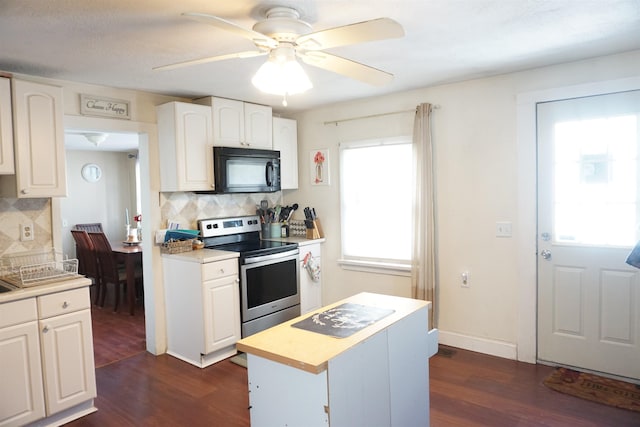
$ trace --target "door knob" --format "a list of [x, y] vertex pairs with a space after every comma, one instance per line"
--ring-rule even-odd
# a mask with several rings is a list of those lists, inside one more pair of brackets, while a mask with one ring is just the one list
[[544, 249], [541, 253], [542, 258], [546, 259], [547, 260], [551, 258], [551, 251]]

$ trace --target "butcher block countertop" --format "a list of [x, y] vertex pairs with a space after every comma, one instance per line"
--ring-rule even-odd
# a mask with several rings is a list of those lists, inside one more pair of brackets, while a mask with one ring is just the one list
[[[429, 306], [430, 302], [421, 300], [369, 293], [361, 293], [340, 301], [245, 338], [237, 342], [237, 350], [258, 356], [315, 374], [325, 371], [328, 365], [328, 361], [414, 312]], [[298, 328], [290, 325], [346, 303], [354, 304], [395, 311], [385, 317], [345, 338], [339, 338]], [[425, 334], [428, 334], [428, 325], [425, 323]]]

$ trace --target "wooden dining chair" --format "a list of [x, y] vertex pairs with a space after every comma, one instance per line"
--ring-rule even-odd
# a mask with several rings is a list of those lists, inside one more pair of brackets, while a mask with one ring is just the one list
[[[110, 243], [105, 234], [101, 232], [89, 232], [88, 234], [93, 244], [100, 267], [100, 287], [102, 290], [99, 306], [104, 306], [107, 290], [107, 285], [110, 284], [114, 285], [115, 293], [115, 302], [114, 311], [118, 310], [121, 292], [121, 285], [126, 285], [126, 272], [123, 265], [119, 264], [113, 251]], [[135, 273], [137, 283], [142, 277], [142, 270], [137, 268]]]
[[103, 228], [101, 223], [87, 223], [83, 224], [76, 224], [73, 229], [79, 230], [83, 230], [89, 232], [103, 232]]
[[100, 270], [94, 246], [87, 232], [83, 230], [74, 230], [70, 230], [76, 244], [76, 255], [78, 259], [78, 272], [83, 275], [92, 280], [95, 286], [95, 297], [94, 304], [98, 304], [98, 303], [102, 290], [99, 278], [100, 276]]

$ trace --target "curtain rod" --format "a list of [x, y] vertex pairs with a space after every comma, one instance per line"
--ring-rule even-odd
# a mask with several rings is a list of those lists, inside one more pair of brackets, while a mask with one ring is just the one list
[[[323, 125], [333, 124], [337, 125], [342, 122], [358, 120], [385, 116], [399, 114], [414, 112], [416, 111], [416, 108], [409, 110], [393, 111], [395, 112], [382, 113], [364, 116], [347, 118], [346, 119], [342, 119], [330, 121], [325, 121]], [[431, 109], [438, 109], [441, 107], [438, 105], [433, 105]]]

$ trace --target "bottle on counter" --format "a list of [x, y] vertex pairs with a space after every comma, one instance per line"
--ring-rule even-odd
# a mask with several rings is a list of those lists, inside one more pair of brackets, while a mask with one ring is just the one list
[[282, 238], [286, 238], [289, 237], [289, 226], [287, 222], [286, 221], [282, 223], [281, 230], [281, 236]]

